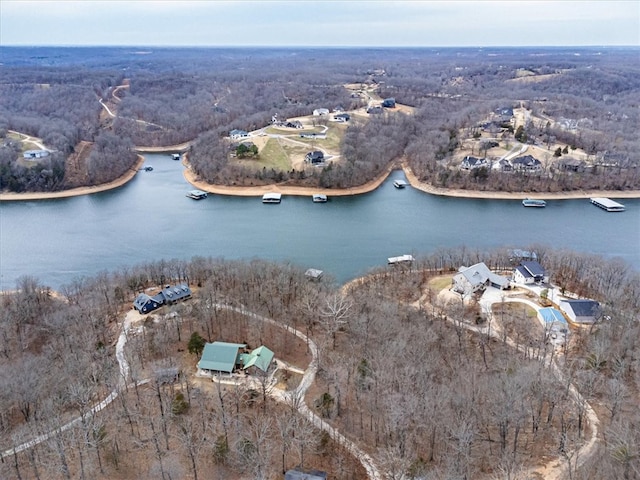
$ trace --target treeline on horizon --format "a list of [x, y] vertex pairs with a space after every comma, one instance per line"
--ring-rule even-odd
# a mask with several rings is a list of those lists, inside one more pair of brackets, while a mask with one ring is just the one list
[[[134, 164], [136, 155], [124, 153], [133, 146], [164, 146], [194, 141], [188, 156], [196, 173], [211, 183], [228, 183], [249, 178], [256, 184], [287, 181], [291, 184], [311, 184], [324, 187], [347, 187], [361, 184], [374, 178], [395, 159], [405, 158], [421, 180], [437, 186], [485, 190], [552, 191], [595, 188], [617, 190], [640, 188], [640, 177], [637, 172], [640, 76], [636, 49], [134, 49], [123, 48], [71, 49], [15, 49], [3, 47], [2, 81], [0, 87], [0, 137], [10, 129], [42, 138], [46, 145], [57, 150], [50, 160], [30, 169], [15, 161], [17, 146], [6, 140], [0, 148], [0, 188], [15, 191], [64, 189], [84, 182], [92, 185], [115, 179]], [[342, 161], [321, 169], [282, 171], [254, 171], [229, 161], [228, 131], [236, 128], [250, 131], [267, 125], [276, 112], [281, 119], [309, 114], [318, 107], [351, 109], [363, 105], [342, 86], [349, 83], [378, 84], [378, 94], [415, 108], [415, 115], [391, 114], [365, 122], [351, 121], [341, 148]], [[615, 168], [603, 168], [587, 174], [544, 171], [535, 174], [503, 175], [490, 171], [485, 175], [463, 175], [448, 168], [447, 162], [461, 142], [461, 132], [471, 132], [492, 110], [520, 105], [555, 118], [588, 119], [591, 126], [576, 133], [532, 124], [526, 136], [544, 143], [550, 138], [594, 155], [606, 151], [624, 160]], [[101, 144], [86, 160], [86, 174], [79, 180], [64, 170], [80, 141]], [[113, 90], [127, 79], [130, 88], [118, 90], [117, 119], [108, 120], [98, 100], [112, 101]], [[520, 68], [546, 76], [541, 82], [511, 83]]]
[[[520, 472], [558, 455], [575, 479], [621, 478], [638, 467], [639, 416], [635, 400], [640, 377], [639, 350], [640, 274], [619, 261], [531, 245], [556, 285], [603, 302], [604, 321], [590, 329], [574, 330], [576, 348], [566, 352], [559, 368], [597, 410], [602, 434], [593, 454], [579, 467], [573, 452], [589, 437], [590, 424], [585, 417], [585, 404], [575, 401], [567, 388], [540, 359], [548, 352], [544, 338], [535, 335], [523, 308], [495, 316], [506, 326], [520, 325], [517, 340], [528, 348], [518, 353], [504, 342], [462, 328], [463, 324], [475, 325], [481, 312], [477, 304], [440, 303], [429, 285], [437, 275], [453, 275], [459, 266], [484, 261], [490, 268], [506, 270], [518, 262], [509, 248], [478, 252], [464, 247], [444, 249], [418, 259], [411, 269], [381, 268], [344, 289], [328, 277], [318, 283], [307, 280], [303, 269], [291, 264], [196, 257], [190, 260], [161, 260], [76, 279], [54, 293], [31, 276], [18, 279], [16, 291], [1, 296], [0, 320], [0, 414], [0, 452], [56, 428], [82, 413], [85, 420], [45, 441], [0, 463], [0, 476], [7, 479], [64, 478], [198, 477], [227, 478], [237, 475], [271, 479], [296, 465], [326, 470], [335, 479], [365, 478], [354, 458], [287, 406], [270, 400], [266, 385], [249, 388], [207, 388], [193, 378], [198, 355], [190, 352], [190, 338], [270, 345], [278, 358], [305, 368], [305, 342], [282, 333], [292, 328], [305, 332], [318, 344], [320, 369], [306, 401], [309, 407], [372, 454], [380, 468], [408, 478], [492, 478], [497, 471]], [[133, 379], [151, 378], [147, 384], [122, 390], [113, 404], [96, 414], [88, 410], [117, 386], [120, 373], [114, 349], [122, 320], [136, 295], [149, 288], [184, 282], [194, 287], [193, 299], [153, 313], [128, 338], [126, 354]], [[245, 310], [277, 320], [285, 329], [273, 329], [239, 313], [216, 308], [218, 304], [241, 306]], [[175, 368], [184, 373], [176, 384], [162, 384], [157, 373]], [[420, 298], [428, 300], [423, 309], [410, 306]]]

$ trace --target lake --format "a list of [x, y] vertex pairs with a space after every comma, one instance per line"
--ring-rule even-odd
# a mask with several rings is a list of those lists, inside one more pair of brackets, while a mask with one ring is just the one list
[[391, 182], [405, 176], [397, 170], [374, 192], [360, 196], [332, 198], [326, 204], [313, 203], [310, 197], [284, 196], [280, 205], [263, 205], [259, 197], [238, 197], [213, 195], [197, 202], [184, 195], [193, 188], [182, 176], [183, 165], [165, 154], [146, 154], [146, 165], [153, 165], [153, 172], [140, 171], [128, 184], [116, 190], [91, 195], [63, 199], [0, 203], [0, 288], [15, 289], [16, 279], [23, 275], [35, 276], [45, 285], [58, 288], [76, 278], [156, 259], [189, 258], [197, 255], [235, 259], [262, 258], [322, 269], [342, 283], [363, 274], [373, 267], [385, 265], [388, 257], [406, 254], [429, 254], [441, 247], [465, 246], [480, 249], [502, 246], [523, 247], [536, 243], [609, 257], [619, 257], [640, 271], [640, 199], [623, 199], [628, 211], [621, 213], [608, 213], [590, 204], [589, 200], [548, 200], [546, 209], [524, 208], [519, 200], [465, 199], [430, 195], [412, 188], [396, 189]]

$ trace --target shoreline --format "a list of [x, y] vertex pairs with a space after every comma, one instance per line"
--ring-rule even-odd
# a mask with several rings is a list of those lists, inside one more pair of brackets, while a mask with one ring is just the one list
[[[375, 179], [365, 184], [356, 187], [339, 189], [333, 188], [291, 186], [280, 184], [257, 186], [231, 186], [210, 184], [198, 179], [191, 169], [187, 161], [183, 159], [184, 168], [183, 173], [185, 180], [195, 188], [214, 194], [233, 196], [261, 196], [269, 192], [280, 193], [284, 195], [309, 196], [319, 193], [334, 197], [359, 195], [369, 193], [378, 188], [394, 170], [402, 170], [412, 187], [427, 194], [459, 198], [505, 200], [520, 200], [526, 198], [534, 198], [547, 200], [586, 199], [593, 197], [622, 198], [640, 198], [640, 190], [618, 191], [583, 190], [563, 192], [500, 192], [439, 188], [420, 182], [409, 167], [405, 164], [392, 163], [386, 170]], [[63, 191], [53, 192], [0, 193], [0, 201], [26, 201], [65, 198], [103, 192], [121, 187], [133, 179], [145, 162], [144, 153], [162, 153], [182, 150], [187, 144], [183, 144], [167, 147], [135, 147], [139, 158], [134, 168], [118, 179], [108, 183], [90, 187], [79, 187]]]
[[115, 189], [123, 186], [133, 179], [145, 162], [145, 159], [143, 155], [138, 154], [138, 160], [135, 166], [122, 176], [111, 182], [90, 187], [79, 187], [67, 190], [55, 192], [37, 192], [15, 193], [0, 193], [0, 201], [21, 201], [44, 200], [72, 197], [97, 193]]

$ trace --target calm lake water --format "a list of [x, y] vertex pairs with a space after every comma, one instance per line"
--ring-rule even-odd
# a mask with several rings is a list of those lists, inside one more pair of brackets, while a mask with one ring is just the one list
[[611, 257], [620, 257], [640, 271], [640, 199], [623, 199], [628, 211], [621, 213], [608, 213], [591, 205], [587, 199], [548, 201], [545, 209], [523, 208], [519, 200], [478, 200], [432, 196], [411, 188], [399, 190], [392, 186], [393, 179], [404, 178], [402, 171], [394, 172], [380, 188], [369, 194], [354, 197], [332, 198], [327, 204], [314, 204], [309, 197], [284, 196], [280, 205], [263, 205], [258, 197], [247, 198], [213, 195], [199, 202], [187, 198], [184, 193], [193, 188], [182, 177], [182, 165], [167, 155], [146, 154], [146, 164], [154, 167], [152, 172], [138, 172], [136, 178], [120, 189], [92, 195], [56, 200], [0, 203], [0, 288], [13, 289], [21, 275], [34, 275], [44, 284], [56, 289], [76, 278], [156, 259], [190, 258], [196, 255], [240, 259], [260, 258], [289, 261], [302, 267], [320, 268], [343, 282], [367, 272], [370, 268], [386, 264], [387, 257], [409, 253], [415, 255], [431, 253], [440, 247], [466, 246], [480, 249], [501, 246], [523, 247], [535, 243]]

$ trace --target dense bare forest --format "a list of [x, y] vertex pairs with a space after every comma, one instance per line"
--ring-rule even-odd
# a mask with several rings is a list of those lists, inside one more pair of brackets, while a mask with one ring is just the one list
[[[490, 317], [477, 302], [445, 301], [456, 268], [482, 261], [494, 271], [508, 271], [515, 264], [509, 249], [486, 252], [448, 248], [416, 261], [410, 268], [384, 268], [340, 288], [329, 278], [311, 282], [295, 265], [202, 259], [161, 261], [78, 279], [54, 293], [31, 276], [20, 279], [16, 292], [2, 295], [0, 350], [4, 359], [0, 368], [0, 476], [7, 479], [82, 478], [281, 478], [283, 471], [297, 466], [324, 470], [335, 479], [373, 478], [370, 468], [389, 479], [499, 479], [562, 478], [541, 472], [560, 468], [564, 479], [639, 478], [638, 356], [639, 274], [619, 262], [535, 245], [530, 247], [561, 289], [602, 302], [602, 321], [587, 328], [572, 327], [570, 344], [555, 352], [524, 305], [497, 301]], [[226, 385], [194, 375], [203, 343], [213, 340], [270, 346], [279, 362], [273, 382], [256, 373], [252, 382]], [[131, 303], [138, 293], [169, 283], [187, 283], [194, 289], [193, 299], [132, 318]], [[303, 380], [314, 363], [318, 370], [303, 399], [293, 400]], [[594, 437], [595, 447], [584, 450]]]
[[[191, 142], [189, 157], [193, 170], [206, 181], [225, 184], [246, 177], [256, 184], [280, 182], [327, 187], [350, 187], [373, 179], [393, 162], [405, 159], [420, 180], [442, 187], [511, 191], [556, 191], [593, 188], [616, 190], [639, 189], [637, 128], [640, 79], [636, 48], [530, 49], [157, 49], [145, 53], [121, 48], [3, 48], [2, 82], [0, 86], [0, 135], [5, 139], [0, 150], [0, 189], [13, 191], [65, 189], [76, 185], [65, 172], [71, 161], [83, 162], [82, 182], [94, 184], [115, 179], [135, 163], [132, 146], [163, 146]], [[275, 167], [256, 158], [255, 165], [238, 164], [230, 155], [228, 135], [233, 128], [251, 131], [268, 126], [276, 113], [280, 119], [308, 116], [318, 107], [351, 111], [365, 107], [372, 100], [356, 95], [344, 85], [360, 85], [362, 89], [412, 108], [412, 113], [395, 109], [351, 119], [339, 147], [339, 160], [320, 167]], [[531, 171], [506, 172], [487, 168], [466, 172], [459, 169], [460, 157], [483, 151], [480, 143], [488, 138], [506, 152], [517, 143], [544, 148], [541, 168]], [[21, 149], [7, 132], [13, 131], [40, 138], [54, 153], [47, 162], [28, 165], [16, 160]], [[503, 108], [523, 108], [527, 116], [518, 132], [504, 124], [497, 132], [486, 126], [489, 114]], [[78, 160], [73, 154], [82, 142], [91, 142], [92, 151]], [[572, 162], [555, 162], [563, 156]]]

